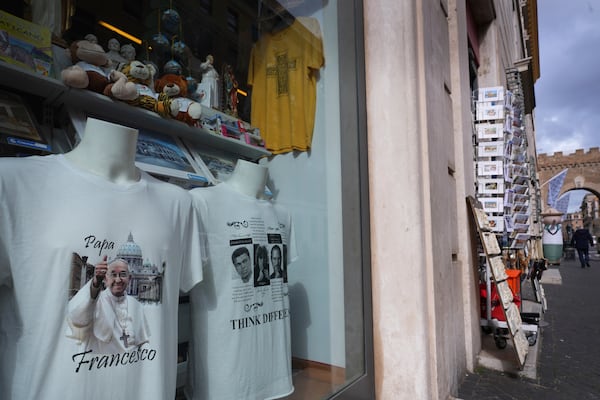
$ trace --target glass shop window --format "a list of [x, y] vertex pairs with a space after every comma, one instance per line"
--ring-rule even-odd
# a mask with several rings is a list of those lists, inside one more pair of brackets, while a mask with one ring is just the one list
[[[180, 95], [201, 106], [202, 113], [180, 133], [186, 154], [210, 176], [207, 183], [193, 189], [199, 193], [207, 258], [203, 280], [192, 292], [181, 296], [179, 334], [178, 399], [273, 398], [297, 399], [334, 397], [365, 377], [372, 356], [369, 343], [370, 320], [367, 281], [368, 239], [364, 147], [360, 123], [360, 66], [364, 62], [356, 52], [354, 39], [345, 42], [341, 34], [358, 30], [353, 21], [363, 19], [352, 6], [340, 0], [63, 0], [58, 22], [52, 25], [54, 49], [88, 37], [103, 47], [114, 69], [121, 70], [132, 58], [152, 67], [155, 73], [149, 87], [158, 97], [172, 81], [182, 86]], [[256, 170], [266, 171], [264, 187], [255, 197], [222, 183], [238, 180], [241, 186], [250, 186]], [[210, 134], [207, 140], [193, 141], [194, 129]], [[21, 10], [26, 17], [36, 14], [27, 9]], [[178, 128], [167, 133], [178, 137]], [[131, 121], [135, 125], [137, 114], [132, 114]]]

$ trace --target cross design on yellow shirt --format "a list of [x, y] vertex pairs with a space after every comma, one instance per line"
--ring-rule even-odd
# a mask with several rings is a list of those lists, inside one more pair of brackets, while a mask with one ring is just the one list
[[289, 94], [289, 70], [296, 70], [296, 60], [290, 60], [287, 53], [281, 53], [276, 55], [276, 64], [267, 67], [267, 76], [276, 76], [277, 80], [277, 95], [284, 95]]

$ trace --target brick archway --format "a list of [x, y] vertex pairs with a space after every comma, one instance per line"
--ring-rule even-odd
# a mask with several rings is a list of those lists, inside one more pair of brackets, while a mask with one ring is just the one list
[[574, 152], [566, 155], [561, 152], [556, 152], [550, 155], [546, 154], [539, 154], [537, 158], [537, 164], [539, 180], [541, 186], [541, 195], [542, 209], [547, 209], [548, 189], [546, 182], [551, 178], [568, 167], [568, 171], [558, 197], [571, 190], [588, 190], [600, 198], [600, 151], [598, 147], [593, 147], [586, 152], [582, 149], [578, 149]]

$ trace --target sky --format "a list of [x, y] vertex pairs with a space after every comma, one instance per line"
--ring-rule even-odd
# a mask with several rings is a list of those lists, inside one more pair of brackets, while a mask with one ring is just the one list
[[[540, 77], [535, 84], [536, 107], [534, 112], [537, 152], [549, 154], [560, 151], [567, 155], [581, 148], [587, 150], [592, 147], [600, 147], [600, 0], [538, 0], [538, 31], [540, 66]], [[570, 196], [569, 211], [578, 209], [585, 191], [572, 191]]]
[[536, 106], [535, 113], [536, 144], [538, 153], [552, 153], [559, 150], [568, 153], [580, 148], [600, 147], [600, 135], [597, 130], [600, 125], [600, 0], [538, 0], [538, 32], [539, 38], [540, 76], [535, 85]]

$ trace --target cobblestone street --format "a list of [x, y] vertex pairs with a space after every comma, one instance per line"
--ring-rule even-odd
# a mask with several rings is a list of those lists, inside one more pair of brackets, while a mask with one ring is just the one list
[[[478, 367], [474, 374], [467, 374], [459, 390], [458, 398], [465, 400], [522, 400], [571, 400], [600, 399], [600, 300], [600, 258], [594, 249], [590, 252], [591, 260], [591, 268], [581, 269], [578, 260], [563, 260], [559, 266], [550, 266], [552, 276], [560, 272], [561, 282], [543, 283], [549, 309], [543, 314], [541, 334], [539, 338], [535, 378], [527, 378], [518, 373], [504, 372]], [[523, 284], [525, 293], [525, 285], [531, 286], [526, 280]]]

